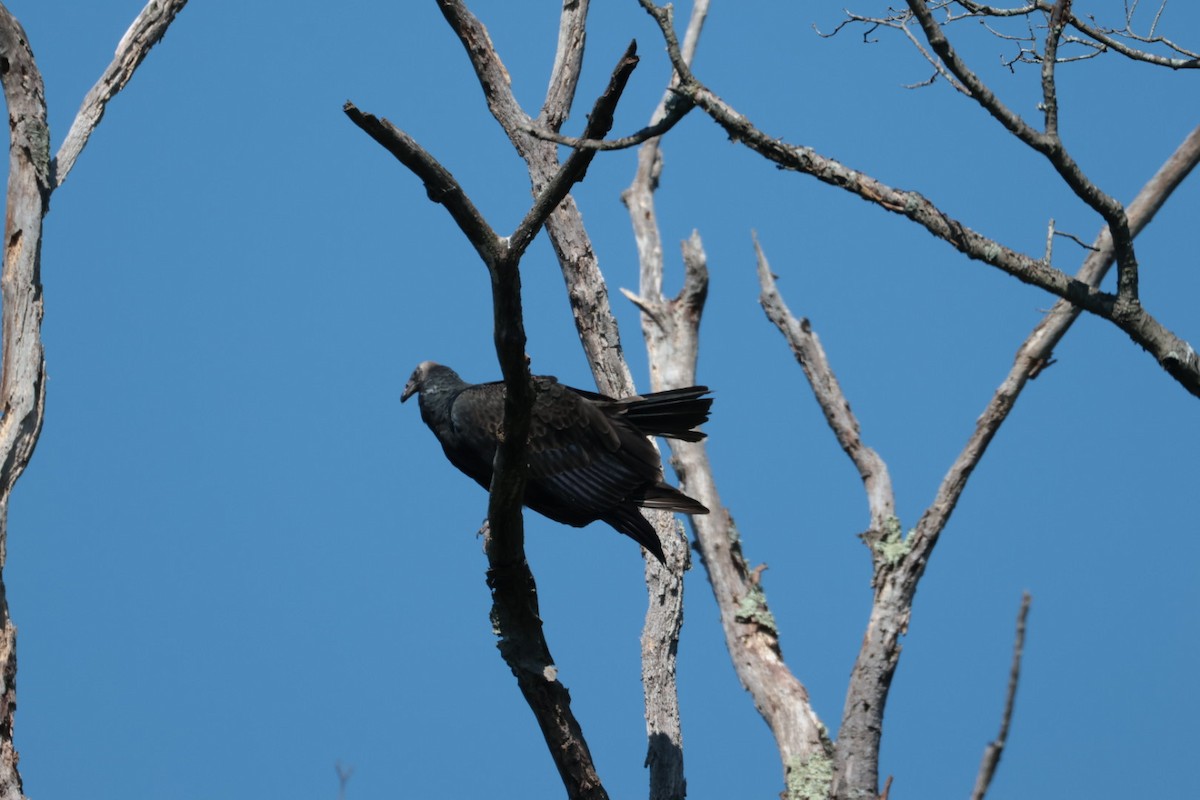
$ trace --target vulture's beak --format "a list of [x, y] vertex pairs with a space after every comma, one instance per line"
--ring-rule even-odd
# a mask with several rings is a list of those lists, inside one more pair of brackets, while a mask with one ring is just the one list
[[410, 378], [406, 385], [400, 398], [401, 403], [403, 403], [413, 395], [417, 390], [417, 383], [415, 375], [414, 377]]

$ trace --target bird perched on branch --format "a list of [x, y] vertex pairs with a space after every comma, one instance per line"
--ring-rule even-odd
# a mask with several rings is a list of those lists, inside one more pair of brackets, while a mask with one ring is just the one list
[[[712, 400], [706, 387], [698, 386], [618, 399], [565, 386], [550, 376], [533, 376], [534, 397], [527, 455], [528, 473], [523, 504], [553, 520], [578, 527], [600, 519], [629, 536], [665, 563], [662, 547], [655, 530], [639, 511], [639, 507], [693, 514], [708, 514], [708, 508], [663, 481], [659, 456], [648, 436], [662, 436], [695, 442], [706, 436], [695, 428], [707, 420]], [[495, 455], [502, 430], [506, 390], [503, 382], [469, 384], [450, 368], [427, 360], [416, 367], [401, 396], [402, 403], [417, 392], [422, 418], [434, 433], [452, 464], [489, 490]]]

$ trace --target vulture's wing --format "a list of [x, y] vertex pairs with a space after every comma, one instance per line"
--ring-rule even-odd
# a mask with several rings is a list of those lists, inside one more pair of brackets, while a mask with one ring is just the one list
[[490, 488], [494, 459], [502, 426], [505, 394], [503, 383], [488, 383], [468, 386], [455, 397], [449, 409], [449, 421], [442, 442], [446, 455], [452, 463], [486, 489]]
[[553, 517], [565, 520], [578, 519], [577, 525], [596, 518], [616, 505], [625, 502], [637, 487], [657, 476], [658, 464], [656, 454], [648, 440], [627, 425], [616, 424], [595, 403], [551, 379], [538, 378], [530, 441], [529, 467], [530, 487], [527, 498], [532, 506]]

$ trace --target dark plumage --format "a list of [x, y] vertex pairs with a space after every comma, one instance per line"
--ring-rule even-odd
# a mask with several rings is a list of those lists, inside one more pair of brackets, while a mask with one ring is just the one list
[[[662, 481], [660, 459], [648, 436], [663, 436], [697, 442], [706, 435], [694, 429], [706, 421], [712, 401], [706, 387], [692, 387], [618, 399], [565, 386], [548, 376], [533, 376], [535, 392], [528, 453], [529, 466], [524, 505], [554, 520], [578, 527], [600, 519], [640, 543], [660, 561], [664, 561], [663, 549], [653, 528], [638, 510], [640, 506], [692, 514], [709, 513], [705, 506]], [[490, 488], [494, 458], [502, 425], [505, 390], [503, 383], [467, 384], [452, 369], [427, 360], [416, 368], [403, 391], [402, 402], [418, 392], [422, 418], [433, 431], [450, 462], [485, 488]]]

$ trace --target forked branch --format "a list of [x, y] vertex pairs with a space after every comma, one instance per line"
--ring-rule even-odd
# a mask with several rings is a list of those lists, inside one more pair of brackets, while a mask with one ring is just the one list
[[[570, 798], [607, 798], [579, 726], [570, 709], [569, 694], [559, 681], [544, 635], [537, 605], [536, 585], [524, 554], [521, 506], [524, 495], [527, 441], [533, 397], [527, 360], [520, 291], [519, 262], [530, 242], [575, 183], [582, 179], [596, 151], [576, 151], [542, 184], [530, 208], [510, 237], [497, 236], [447, 169], [403, 131], [346, 103], [345, 113], [423, 181], [431, 199], [444, 205], [484, 262], [490, 274], [493, 293], [494, 341], [506, 387], [503, 437], [497, 452], [489, 499], [486, 550], [489, 562], [488, 583], [493, 595], [492, 621], [499, 636], [498, 646], [536, 717]], [[611, 128], [613, 113], [637, 60], [633, 44], [617, 63], [607, 89], [597, 100], [588, 122], [588, 134], [602, 138]]]
[[[899, 637], [906, 630], [917, 585], [969, 479], [1027, 383], [1050, 360], [1053, 349], [1080, 314], [1079, 308], [1060, 300], [1019, 348], [1013, 366], [978, 420], [976, 428], [943, 479], [932, 502], [908, 536], [895, 538], [886, 561], [876, 561], [875, 598], [866, 634], [854, 667], [838, 740], [838, 770], [835, 788], [838, 797], [848, 797], [877, 787], [877, 763], [879, 740], [888, 692], [900, 654]], [[1139, 233], [1200, 160], [1200, 127], [1187, 137], [1128, 207], [1133, 234]], [[1102, 230], [1075, 279], [1096, 286], [1115, 259], [1109, 230]]]
[[1054, 68], [1058, 43], [1065, 25], [1064, 16], [1069, 10], [1071, 0], [1059, 0], [1051, 7], [1042, 70], [1043, 103], [1045, 108], [1045, 130], [1039, 132], [1003, 103], [969, 67], [950, 43], [942, 26], [935, 21], [926, 0], [907, 0], [908, 5], [919, 24], [931, 48], [950, 72], [968, 89], [970, 97], [1022, 142], [1043, 155], [1077, 196], [1100, 215], [1113, 233], [1118, 262], [1118, 306], [1114, 313], [1124, 313], [1124, 306], [1138, 306], [1136, 257], [1123, 206], [1092, 182], [1068, 151], [1058, 134], [1056, 93], [1054, 81]]
[[[854, 668], [836, 748], [835, 798], [874, 796], [878, 782], [878, 746], [887, 694], [900, 655], [899, 637], [906, 630], [917, 583], [969, 477], [1029, 379], [1049, 361], [1054, 346], [1081, 312], [1078, 307], [1064, 300], [1059, 302], [1020, 348], [1011, 373], [994, 395], [963, 451], [947, 473], [933, 502], [909, 536], [903, 536], [897, 521], [884, 530], [885, 537], [871, 541], [875, 563], [875, 600], [860, 654]], [[1192, 132], [1128, 207], [1130, 234], [1136, 236], [1200, 160], [1200, 128]], [[844, 448], [859, 467], [871, 497], [868, 478], [873, 460], [856, 457], [857, 426], [836, 419], [845, 399], [831, 402], [821, 398], [823, 381], [810, 378], [819, 401]], [[1096, 287], [1114, 260], [1114, 245], [1110, 229], [1102, 230], [1074, 281]], [[806, 326], [784, 311], [776, 314], [782, 330], [797, 332], [788, 339], [801, 339]], [[771, 297], [775, 284], [760, 252], [760, 272], [766, 297]], [[871, 501], [873, 520], [882, 516], [875, 501]], [[820, 360], [810, 341], [810, 360]]]
[[[1038, 260], [1015, 251], [971, 229], [944, 212], [918, 192], [899, 190], [804, 146], [792, 145], [777, 137], [766, 134], [700, 82], [682, 59], [668, 9], [656, 6], [651, 0], [638, 0], [660, 25], [672, 63], [680, 77], [677, 89], [725, 129], [728, 135], [781, 167], [801, 172], [855, 195], [890, 212], [903, 215], [970, 258], [987, 263], [1022, 281], [1043, 289], [1113, 323], [1154, 356], [1162, 368], [1190, 393], [1200, 397], [1200, 358], [1190, 344], [1172, 333], [1136, 302], [1126, 297], [1105, 293]], [[1119, 224], [1114, 236], [1118, 259], [1122, 258], [1122, 232]], [[1123, 251], [1132, 254], [1131, 245]]]

